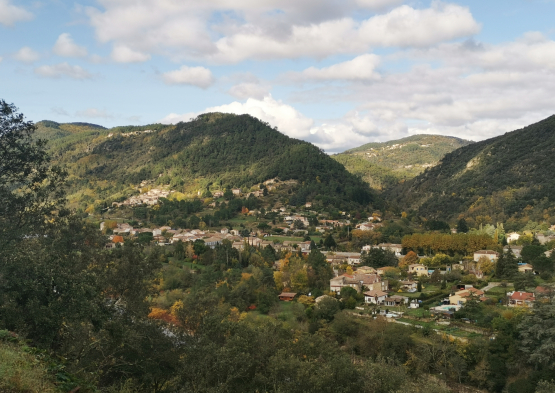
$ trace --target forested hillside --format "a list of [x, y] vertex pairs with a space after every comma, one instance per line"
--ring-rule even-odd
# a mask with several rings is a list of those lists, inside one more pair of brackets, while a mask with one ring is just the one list
[[[215, 113], [202, 115], [190, 122], [169, 126], [159, 124], [139, 127], [119, 127], [107, 130], [89, 125], [61, 125], [51, 122], [41, 122], [37, 135], [50, 139], [49, 148], [57, 162], [69, 170], [70, 200], [74, 205], [85, 206], [123, 200], [143, 181], [152, 181], [160, 185], [170, 185], [171, 189], [192, 195], [234, 187], [247, 188], [273, 178], [299, 181], [289, 199], [289, 204], [296, 205], [315, 200], [337, 206], [366, 205], [375, 201], [371, 189], [357, 177], [347, 172], [345, 168], [316, 147], [306, 142], [290, 138], [251, 116], [245, 115], [240, 116]], [[73, 132], [77, 126], [80, 132]]]
[[537, 220], [553, 221], [555, 202], [555, 161], [553, 157], [555, 150], [555, 115], [544, 120], [519, 130], [463, 147], [445, 156], [439, 165], [427, 170], [421, 175], [395, 188], [386, 195], [404, 209], [417, 209], [420, 215], [431, 218], [454, 220], [461, 216], [466, 218], [472, 226], [484, 222], [503, 222]]
[[378, 188], [388, 188], [396, 185], [399, 181], [412, 178], [422, 172], [427, 168], [436, 165], [444, 155], [460, 147], [468, 145], [472, 142], [457, 138], [437, 135], [416, 135], [406, 138], [380, 143], [369, 143], [364, 145], [333, 156], [336, 160], [344, 165], [348, 171], [361, 177], [373, 187]]

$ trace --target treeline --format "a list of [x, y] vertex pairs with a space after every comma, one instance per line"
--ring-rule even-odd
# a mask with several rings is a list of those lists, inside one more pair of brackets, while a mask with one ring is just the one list
[[497, 242], [491, 237], [487, 235], [459, 234], [426, 233], [422, 234], [417, 233], [403, 237], [401, 244], [404, 250], [416, 252], [418, 254], [428, 254], [443, 253], [452, 256], [456, 254], [463, 255], [467, 255], [479, 250], [496, 250], [499, 246]]

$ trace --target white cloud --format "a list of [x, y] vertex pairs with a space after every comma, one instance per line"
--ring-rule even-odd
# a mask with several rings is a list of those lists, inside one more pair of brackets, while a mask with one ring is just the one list
[[79, 66], [72, 66], [65, 62], [53, 65], [45, 65], [35, 68], [34, 72], [39, 75], [45, 77], [58, 79], [56, 78], [67, 77], [79, 80], [89, 79], [93, 76], [87, 71]]
[[420, 10], [407, 6], [402, 6], [393, 10], [387, 14], [376, 16], [362, 23], [359, 33], [367, 39], [370, 45], [381, 46], [410, 47], [424, 47], [462, 37], [471, 36], [480, 32], [480, 26], [473, 18], [468, 8], [453, 4], [444, 3], [439, 1], [432, 1], [432, 8]]
[[258, 83], [244, 82], [232, 86], [227, 93], [238, 99], [243, 99], [252, 98], [260, 100], [269, 95], [271, 88], [271, 86]]
[[0, 24], [7, 26], [13, 26], [16, 22], [23, 21], [27, 21], [33, 19], [33, 14], [21, 7], [18, 7], [12, 4], [10, 0], [0, 0]]
[[56, 55], [64, 57], [83, 57], [87, 56], [87, 50], [85, 47], [75, 44], [69, 33], [62, 33], [58, 38], [53, 48], [53, 51]]
[[13, 57], [17, 60], [21, 62], [28, 63], [32, 63], [40, 59], [40, 54], [35, 51], [29, 47], [22, 47], [19, 51], [14, 54]]
[[138, 51], [132, 49], [127, 46], [121, 45], [116, 45], [113, 49], [111, 54], [111, 58], [115, 61], [119, 63], [135, 63], [144, 62], [150, 60], [151, 58], [150, 54], [145, 53]]
[[310, 130], [313, 125], [313, 120], [306, 117], [299, 112], [293, 107], [271, 97], [267, 96], [260, 100], [249, 98], [244, 103], [238, 102], [233, 102], [229, 104], [207, 108], [203, 111], [199, 113], [188, 113], [184, 115], [170, 114], [160, 121], [163, 123], [174, 123], [180, 121], [187, 121], [201, 113], [219, 112], [237, 114], [249, 114], [276, 127], [282, 132], [291, 137], [298, 138], [306, 138], [310, 136]]
[[164, 73], [162, 77], [165, 83], [169, 85], [183, 84], [196, 86], [202, 88], [207, 88], [214, 83], [214, 79], [210, 70], [202, 66], [194, 67], [182, 66], [180, 69]]
[[[379, 14], [361, 21], [357, 19], [365, 8], [375, 9], [400, 4], [402, 0], [347, 0], [340, 2], [333, 0], [272, 0], [263, 2], [250, 0], [218, 0], [209, 2], [198, 0], [183, 2], [144, 0], [129, 5], [129, 1], [101, 0], [104, 10], [88, 8], [88, 14], [100, 43], [114, 42], [116, 46], [141, 54], [138, 61], [144, 61], [150, 53], [162, 54], [174, 59], [194, 59], [220, 63], [240, 62], [247, 59], [262, 59], [313, 57], [321, 58], [337, 54], [357, 54], [366, 52], [373, 46], [423, 47], [458, 38], [471, 36], [479, 32], [480, 26], [473, 18], [468, 8], [436, 1], [428, 9], [419, 9], [408, 6], [398, 7], [385, 14]], [[217, 23], [208, 22], [214, 14], [219, 15]]]
[[352, 60], [340, 63], [328, 67], [317, 69], [319, 68], [311, 67], [303, 71], [299, 76], [307, 79], [320, 80], [375, 80], [380, 78], [380, 74], [375, 71], [380, 62], [379, 56], [372, 54], [366, 54], [357, 57]]
[[90, 108], [81, 111], [77, 111], [75, 114], [76, 117], [95, 118], [108, 119], [112, 119], [114, 116], [104, 110], [100, 110], [96, 108]]

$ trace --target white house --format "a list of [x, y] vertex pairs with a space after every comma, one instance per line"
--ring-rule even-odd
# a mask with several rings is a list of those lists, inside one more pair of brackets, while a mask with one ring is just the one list
[[508, 243], [514, 242], [518, 240], [519, 239], [521, 235], [515, 232], [513, 232], [506, 235], [506, 239]]
[[365, 301], [366, 303], [375, 304], [382, 304], [385, 300], [387, 297], [387, 293], [384, 292], [380, 290], [372, 290], [364, 293]]
[[480, 258], [485, 257], [491, 261], [494, 262], [499, 258], [499, 253], [495, 251], [489, 250], [481, 250], [474, 252], [474, 261], [478, 262]]

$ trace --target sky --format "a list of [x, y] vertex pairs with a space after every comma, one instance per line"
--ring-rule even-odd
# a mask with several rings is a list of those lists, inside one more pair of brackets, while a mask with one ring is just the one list
[[93, 0], [72, 2], [60, 0], [0, 0], [0, 98], [15, 105], [31, 121], [86, 122], [109, 126], [184, 122], [204, 112], [248, 113], [263, 120], [288, 136], [312, 142], [330, 154], [375, 141], [387, 141], [421, 133], [448, 135], [478, 141], [518, 129], [555, 114], [555, 0], [457, 0], [449, 1], [347, 0]]

